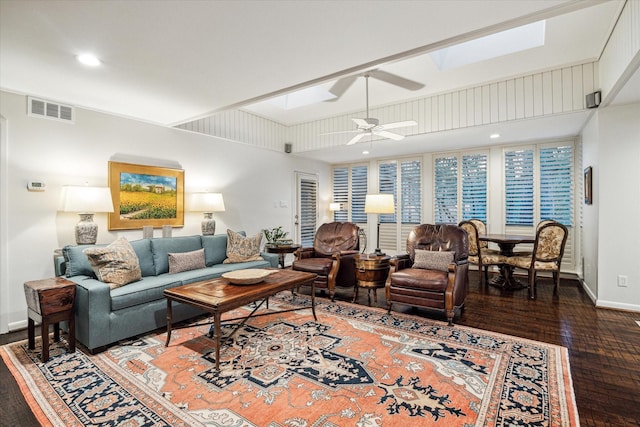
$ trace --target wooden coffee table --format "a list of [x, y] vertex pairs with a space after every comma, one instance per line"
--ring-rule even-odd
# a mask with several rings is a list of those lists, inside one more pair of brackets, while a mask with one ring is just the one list
[[223, 313], [248, 304], [262, 300], [248, 316], [224, 320], [225, 322], [241, 320], [228, 338], [233, 336], [238, 329], [251, 317], [260, 316], [303, 309], [307, 309], [308, 307], [258, 314], [254, 314], [269, 297], [285, 290], [293, 290], [302, 285], [311, 284], [311, 309], [315, 320], [317, 320], [315, 309], [315, 296], [314, 281], [316, 274], [289, 270], [277, 270], [262, 282], [251, 285], [235, 285], [223, 278], [211, 279], [165, 290], [164, 294], [167, 299], [167, 337], [165, 346], [169, 345], [172, 327], [172, 302], [174, 301], [198, 307], [211, 313], [213, 317], [213, 337], [215, 345], [215, 368], [219, 369], [221, 334], [221, 317]]

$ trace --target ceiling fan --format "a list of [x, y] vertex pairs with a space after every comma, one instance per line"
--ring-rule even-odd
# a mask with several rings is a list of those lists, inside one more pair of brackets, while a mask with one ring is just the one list
[[369, 89], [368, 80], [370, 76], [369, 74], [365, 74], [366, 94], [366, 118], [352, 118], [352, 120], [357, 126], [355, 130], [341, 131], [320, 134], [323, 135], [345, 133], [358, 133], [345, 145], [353, 145], [367, 135], [375, 135], [395, 140], [400, 140], [404, 138], [404, 136], [399, 134], [387, 131], [390, 129], [413, 126], [417, 125], [416, 121], [412, 120], [396, 122], [384, 124], [380, 124], [378, 119], [369, 117]]

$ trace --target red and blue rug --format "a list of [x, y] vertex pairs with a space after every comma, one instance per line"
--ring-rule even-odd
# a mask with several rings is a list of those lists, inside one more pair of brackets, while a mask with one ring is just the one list
[[[566, 348], [441, 322], [364, 306], [316, 299], [317, 322], [307, 310], [252, 318], [223, 346], [219, 371], [215, 371], [215, 352], [206, 325], [173, 330], [170, 347], [164, 347], [166, 333], [157, 333], [122, 342], [97, 355], [65, 352], [64, 342], [52, 347], [50, 361], [41, 364], [39, 341], [35, 350], [28, 350], [26, 341], [3, 346], [0, 352], [39, 421], [44, 425], [64, 426], [99, 425], [150, 426], [263, 426], [275, 427], [348, 426], [579, 426]], [[284, 292], [270, 299], [271, 310], [309, 305], [309, 297]], [[246, 315], [250, 308], [242, 308], [226, 314], [228, 318]]]

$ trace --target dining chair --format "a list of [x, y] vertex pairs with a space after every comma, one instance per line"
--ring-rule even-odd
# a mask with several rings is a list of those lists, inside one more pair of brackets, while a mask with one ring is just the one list
[[536, 298], [536, 275], [538, 271], [547, 271], [552, 272], [552, 276], [554, 283], [554, 294], [558, 293], [561, 263], [568, 235], [568, 229], [562, 224], [555, 221], [551, 221], [539, 226], [537, 230], [532, 254], [527, 256], [515, 256], [507, 258], [507, 263], [514, 267], [524, 269], [528, 271], [528, 282], [529, 296], [532, 300]]
[[488, 283], [489, 278], [488, 273], [488, 269], [490, 265], [501, 265], [506, 263], [507, 257], [500, 254], [500, 251], [488, 248], [488, 242], [479, 240], [479, 238], [482, 234], [486, 234], [486, 225], [480, 220], [473, 219], [460, 222], [458, 226], [464, 229], [468, 233], [469, 247], [469, 253], [468, 262], [478, 265], [479, 281], [480, 285]]
[[[544, 225], [546, 224], [555, 223], [556, 221], [552, 219], [544, 219], [539, 222], [536, 226], [536, 232]], [[527, 256], [531, 256], [533, 252], [532, 250], [522, 250], [524, 251], [520, 251], [514, 252], [513, 256], [523, 256], [521, 257]]]

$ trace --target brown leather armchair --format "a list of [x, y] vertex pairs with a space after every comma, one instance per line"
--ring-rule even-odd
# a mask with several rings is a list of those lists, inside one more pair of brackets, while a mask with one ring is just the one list
[[330, 299], [334, 299], [336, 286], [354, 288], [355, 284], [355, 265], [353, 257], [359, 252], [359, 228], [356, 224], [349, 222], [332, 222], [321, 225], [316, 232], [313, 247], [305, 247], [298, 249], [295, 253], [295, 259], [292, 265], [293, 270], [309, 272], [317, 274], [315, 281], [315, 287], [321, 289], [328, 289]]
[[468, 290], [468, 237], [466, 231], [456, 225], [441, 225], [423, 224], [414, 228], [407, 237], [407, 253], [397, 257], [395, 270], [390, 276], [386, 289], [386, 295], [389, 313], [394, 302], [423, 308], [443, 310], [451, 326], [455, 310], [463, 308]]

